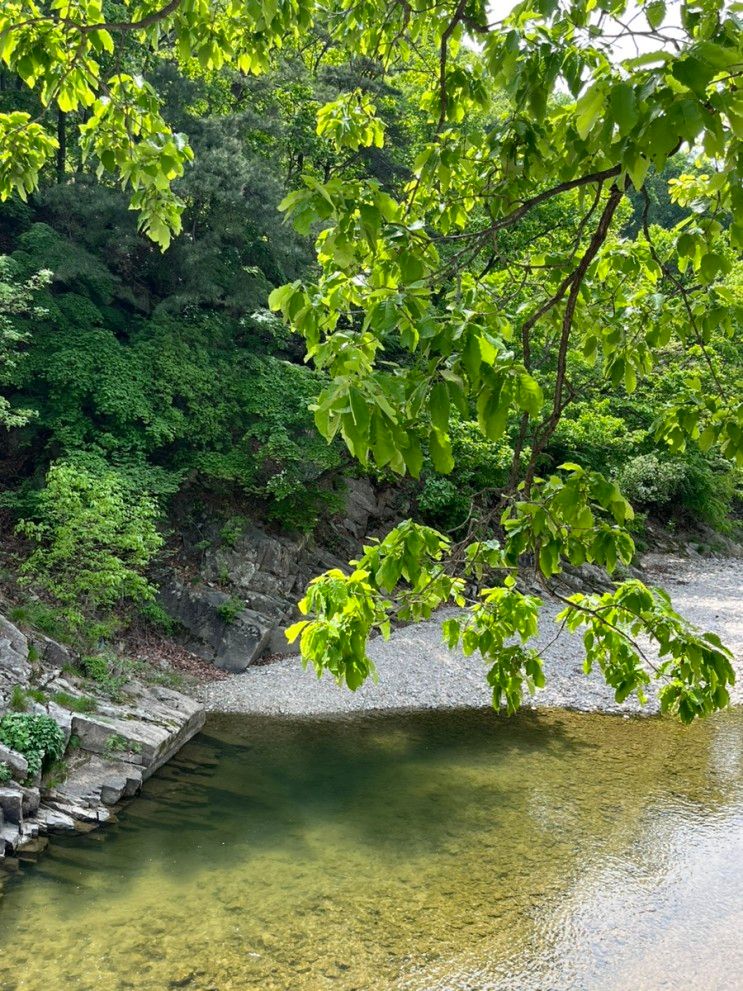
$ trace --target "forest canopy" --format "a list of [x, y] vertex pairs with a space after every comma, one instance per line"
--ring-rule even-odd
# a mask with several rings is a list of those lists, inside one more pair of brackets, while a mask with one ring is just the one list
[[[683, 502], [718, 526], [727, 520], [743, 462], [743, 406], [741, 402], [743, 45], [738, 3], [523, 2], [505, 10], [472, 0], [455, 2], [266, 0], [244, 3], [173, 0], [169, 4], [10, 0], [0, 15], [0, 184], [9, 255], [0, 274], [0, 367], [5, 395], [0, 413], [12, 434], [19, 481], [9, 502], [20, 513], [43, 513], [29, 465], [72, 463], [165, 501], [197, 477], [249, 491], [286, 525], [310, 525], [332, 495], [325, 481], [350, 456], [374, 477], [416, 478], [418, 515], [365, 549], [350, 571], [332, 571], [314, 580], [301, 606], [308, 617], [293, 629], [305, 658], [355, 689], [372, 671], [365, 644], [374, 629], [387, 635], [392, 621], [427, 619], [442, 602], [458, 603], [463, 617], [445, 623], [444, 639], [486, 657], [495, 704], [513, 709], [543, 678], [541, 657], [528, 645], [542, 602], [523, 582], [534, 581], [565, 602], [560, 622], [583, 634], [587, 671], [598, 666], [620, 701], [660, 678], [662, 705], [687, 721], [725, 705], [733, 675], [729, 654], [716, 637], [690, 628], [662, 593], [626, 576], [604, 594], [565, 593], [559, 579], [565, 567], [594, 563], [613, 573], [634, 558], [634, 501], [639, 507]], [[660, 664], [652, 663], [641, 645], [646, 636], [660, 649]]]

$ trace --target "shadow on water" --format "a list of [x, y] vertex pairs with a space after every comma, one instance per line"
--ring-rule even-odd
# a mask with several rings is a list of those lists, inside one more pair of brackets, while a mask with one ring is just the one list
[[[435, 711], [322, 720], [213, 716], [202, 733], [150, 781], [113, 827], [86, 838], [59, 839], [39, 863], [8, 883], [0, 908], [0, 986], [9, 991], [34, 991], [65, 979], [78, 991], [105, 984], [112, 991], [159, 991], [170, 986], [269, 991], [484, 989], [609, 987], [628, 959], [617, 925], [643, 947], [664, 934], [704, 930], [708, 897], [724, 912], [730, 887], [743, 879], [731, 842], [741, 836], [741, 711], [686, 729], [668, 721], [543, 712], [503, 719], [490, 712]], [[707, 863], [697, 898], [686, 898], [678, 880], [700, 862]]]

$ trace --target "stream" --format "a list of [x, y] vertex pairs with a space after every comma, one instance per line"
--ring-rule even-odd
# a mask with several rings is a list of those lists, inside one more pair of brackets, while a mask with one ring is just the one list
[[141, 797], [121, 812], [117, 824], [87, 836], [54, 839], [44, 857], [0, 882], [0, 986], [5, 991], [95, 991], [163, 991], [172, 987], [200, 991], [443, 991], [708, 991], [738, 987], [743, 967], [741, 884], [743, 880], [743, 710], [736, 708], [687, 729], [670, 721], [547, 711], [502, 718], [489, 711], [437, 711], [315, 719], [213, 715], [204, 730], [146, 784]]

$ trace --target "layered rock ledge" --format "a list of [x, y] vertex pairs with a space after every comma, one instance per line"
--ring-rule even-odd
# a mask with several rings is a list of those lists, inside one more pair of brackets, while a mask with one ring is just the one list
[[[12, 867], [14, 857], [32, 857], [45, 847], [49, 833], [86, 832], [114, 818], [118, 807], [137, 792], [144, 781], [184, 745], [204, 725], [205, 711], [198, 702], [169, 688], [132, 679], [121, 689], [121, 700], [114, 703], [90, 685], [67, 673], [73, 658], [65, 647], [41, 635], [25, 634], [0, 615], [0, 717], [10, 710], [12, 697], [25, 692], [28, 714], [50, 716], [62, 730], [65, 747], [65, 760], [42, 779], [41, 775], [29, 776], [29, 763], [23, 755], [0, 743], [0, 759], [11, 779], [0, 783], [0, 862]], [[74, 711], [77, 702], [92, 711]], [[66, 706], [52, 700], [54, 696], [65, 699]]]

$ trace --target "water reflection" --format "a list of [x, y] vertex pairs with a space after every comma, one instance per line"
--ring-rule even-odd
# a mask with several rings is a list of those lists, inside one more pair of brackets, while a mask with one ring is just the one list
[[157, 991], [170, 987], [247, 991], [432, 991], [528, 991], [733, 988], [743, 965], [735, 934], [741, 931], [740, 883], [743, 878], [743, 785], [740, 768], [743, 713], [737, 710], [688, 730], [669, 722], [551, 713], [501, 720], [489, 713], [438, 713], [319, 722], [220, 718], [154, 778], [114, 828], [84, 839], [60, 841], [23, 879], [8, 882], [0, 908], [0, 987], [11, 991], [67, 986], [76, 990]]

